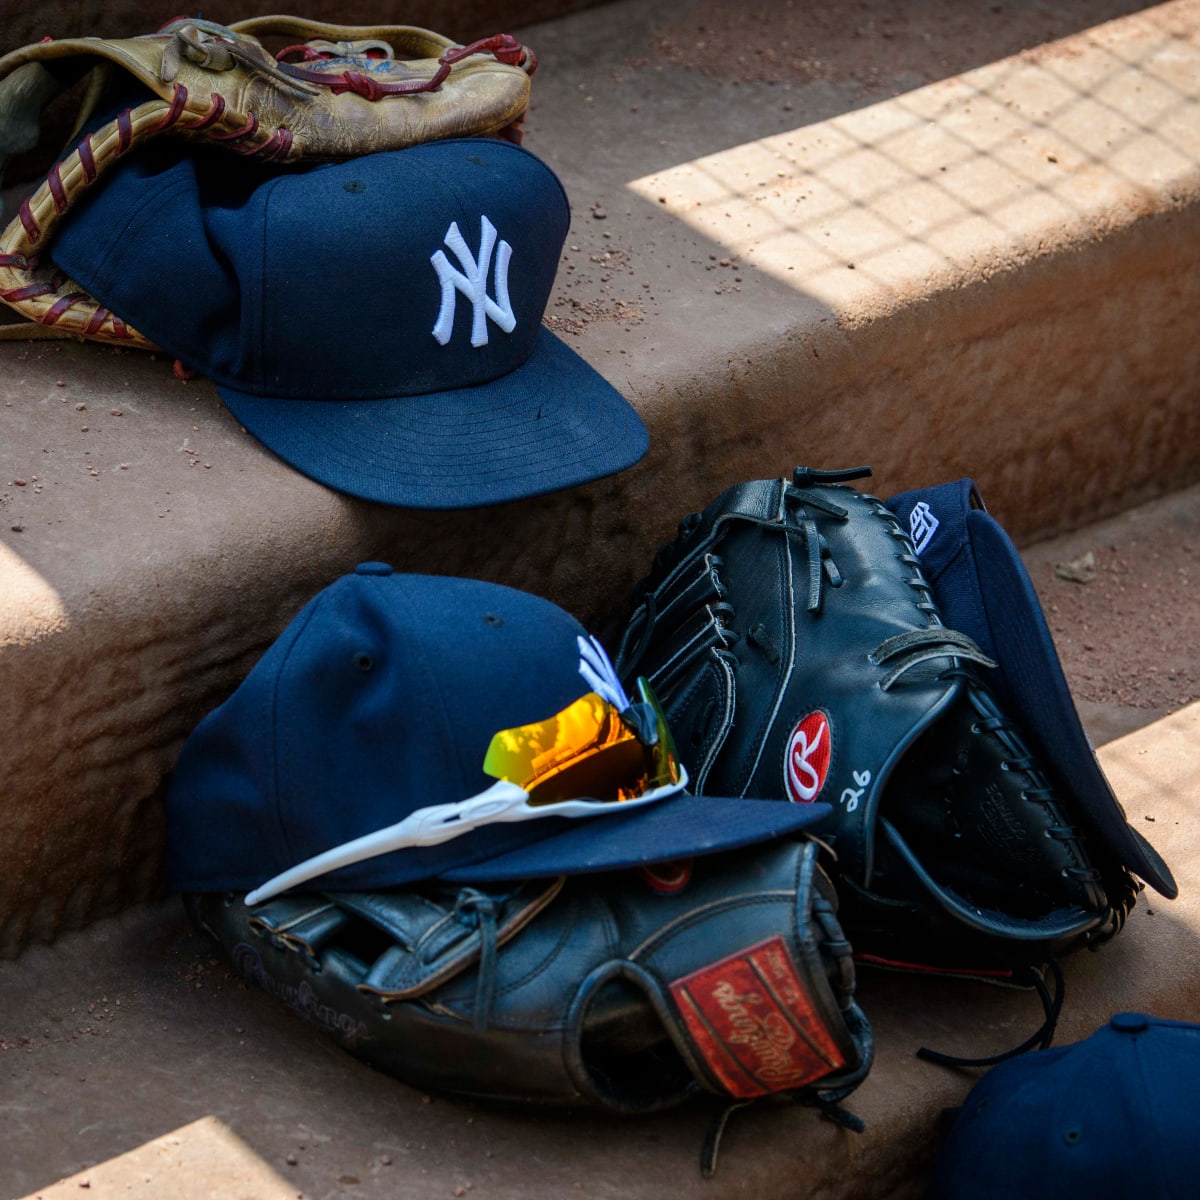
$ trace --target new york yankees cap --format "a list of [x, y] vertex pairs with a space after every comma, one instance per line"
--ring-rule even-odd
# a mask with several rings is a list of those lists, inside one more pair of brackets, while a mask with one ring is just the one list
[[[554, 816], [555, 803], [543, 801], [537, 819], [487, 818], [497, 791], [506, 786], [484, 767], [497, 736], [517, 750], [526, 726], [548, 721], [616, 678], [611, 663], [575, 619], [547, 599], [477, 580], [397, 573], [382, 563], [367, 563], [325, 588], [303, 608], [228, 699], [205, 717], [187, 740], [170, 780], [166, 805], [170, 878], [177, 891], [261, 891], [304, 866], [406, 824], [433, 819], [440, 834], [461, 814], [471, 817], [470, 831], [430, 844], [407, 844], [302, 878], [308, 891], [393, 888], [432, 877], [473, 884], [580, 873], [680, 860], [799, 833], [829, 813], [829, 806], [689, 796], [680, 780], [641, 805], [606, 796], [589, 815]], [[540, 758], [558, 760], [562, 742], [555, 737]]]
[[1175, 1200], [1195, 1194], [1200, 1170], [1200, 1112], [1195, 1103], [1195, 1082], [1200, 1072], [1200, 1025], [1122, 1011], [1083, 1041], [1022, 1055], [997, 1065], [974, 1086], [946, 1138], [935, 1167], [931, 1200], [1061, 1200], [1066, 1197], [1086, 1197], [1090, 1200]]
[[1083, 826], [1099, 834], [1103, 843], [1120, 849], [1124, 862], [1163, 896], [1174, 899], [1178, 890], [1171, 871], [1149, 842], [1130, 824], [1101, 767], [1080, 720], [1033, 583], [1011, 538], [986, 508], [973, 479], [966, 479], [901, 493], [885, 502], [911, 536], [922, 570], [947, 626], [969, 635], [998, 666], [987, 679], [1064, 791], [1075, 797]]
[[530, 152], [505, 141], [477, 138], [444, 140], [331, 164], [273, 170], [212, 149], [181, 154], [177, 145], [147, 145], [113, 169], [64, 224], [51, 251], [57, 265], [125, 321], [185, 364], [210, 378], [239, 422], [275, 454], [314, 480], [358, 497], [417, 508], [452, 508], [491, 504], [580, 484], [630, 467], [648, 448], [648, 432], [632, 407], [603, 377], [541, 323], [570, 221], [568, 200], [555, 174]]

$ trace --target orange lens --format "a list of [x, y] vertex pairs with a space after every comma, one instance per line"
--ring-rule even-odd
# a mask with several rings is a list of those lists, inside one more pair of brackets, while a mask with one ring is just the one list
[[585, 798], [618, 802], [642, 796], [653, 788], [676, 782], [681, 778], [672, 740], [660, 707], [645, 681], [639, 679], [638, 687], [642, 700], [651, 706], [658, 734], [656, 745], [645, 745], [613, 705], [591, 691], [557, 714], [545, 720], [498, 732], [492, 739], [482, 767], [487, 774], [518, 784], [530, 794], [530, 802], [536, 805]]

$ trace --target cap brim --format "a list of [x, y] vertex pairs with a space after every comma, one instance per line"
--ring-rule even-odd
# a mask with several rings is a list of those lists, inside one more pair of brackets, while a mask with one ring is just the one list
[[342, 492], [383, 503], [425, 509], [485, 506], [571, 487], [618, 472], [636, 463], [648, 449], [648, 433], [638, 414], [612, 385], [545, 327], [540, 329], [532, 356], [519, 368], [486, 384], [404, 397], [346, 400], [303, 400], [262, 397], [218, 383], [220, 397], [246, 430], [280, 458], [310, 478]]
[[830, 814], [828, 804], [801, 805], [775, 800], [719, 798], [681, 794], [655, 804], [609, 816], [556, 821], [562, 831], [482, 861], [443, 871], [439, 877], [452, 882], [488, 883], [558, 875], [584, 874], [672, 861], [716, 853], [800, 833]]
[[970, 635], [999, 666], [988, 682], [1066, 791], [1076, 797], [1082, 823], [1119, 855], [1124, 863], [1165, 897], [1175, 898], [1178, 889], [1171, 872], [1154, 848], [1129, 823], [1101, 767], [1081, 723], [1033, 582], [1008, 534], [985, 509], [970, 507], [971, 481], [905, 493], [887, 502], [904, 523], [917, 502], [928, 497], [961, 541], [952, 554], [943, 552], [929, 578], [946, 626]]

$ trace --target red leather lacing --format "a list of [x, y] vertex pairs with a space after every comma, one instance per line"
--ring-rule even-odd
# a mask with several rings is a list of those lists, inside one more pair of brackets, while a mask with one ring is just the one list
[[335, 95], [352, 92], [372, 102], [393, 95], [409, 95], [437, 91], [450, 73], [452, 66], [463, 59], [477, 53], [491, 53], [499, 62], [510, 65], [526, 66], [531, 75], [536, 67], [536, 57], [510, 34], [498, 34], [461, 47], [451, 47], [438, 58], [438, 69], [427, 80], [415, 79], [393, 82], [382, 82], [356, 71], [349, 70], [336, 75], [306, 69], [297, 65], [280, 63], [281, 68], [294, 78], [329, 88]]
[[211, 93], [209, 109], [197, 120], [189, 122], [186, 127], [191, 130], [197, 130], [205, 128], [219, 120], [224, 112], [226, 105], [224, 98], [217, 93]]
[[[209, 107], [198, 119], [180, 122], [186, 108], [188, 89], [176, 83], [170, 108], [160, 121], [150, 128], [149, 133], [161, 132], [178, 123], [184, 130], [200, 130], [218, 123], [224, 115], [227, 107], [225, 99], [216, 93], [211, 93]], [[292, 132], [281, 125], [263, 140], [232, 147], [244, 155], [260, 155], [267, 159], [286, 157], [294, 140]], [[249, 110], [240, 128], [209, 134], [212, 140], [232, 143], [245, 142], [259, 134], [260, 128], [257, 115]]]
[[489, 38], [481, 39], [467, 46], [448, 49], [439, 59], [440, 64], [451, 65], [475, 53], [491, 53], [502, 63], [509, 65], [522, 65], [527, 55], [532, 59], [532, 55], [519, 41], [509, 34], [498, 34]]
[[183, 113], [188, 97], [188, 91], [183, 85], [175, 84], [173, 91], [172, 102], [167, 112], [156, 125], [152, 126], [148, 132], [153, 133], [167, 129], [175, 123]]
[[128, 328], [122, 320], [106, 308], [100, 307], [94, 313], [85, 327], [85, 334], [95, 334], [100, 330], [106, 320], [111, 320], [112, 330], [112, 336], [126, 338], [130, 336]]
[[293, 132], [284, 127], [280, 126], [269, 136], [267, 140], [256, 146], [240, 146], [234, 147], [240, 154], [260, 156], [265, 159], [286, 158], [291, 148], [294, 138]]
[[61, 178], [57, 163], [51, 170], [47, 177], [47, 184], [51, 193], [57, 212], [61, 213], [66, 211], [69, 202]]
[[[341, 56], [335, 54], [331, 51], [318, 51], [305, 42], [288, 46], [279, 51], [275, 56], [277, 62], [281, 63], [290, 56], [297, 55], [304, 61], [328, 61]], [[368, 49], [364, 56], [368, 58], [381, 59], [385, 57], [382, 51]]]
[[50, 280], [26, 284], [19, 288], [0, 293], [0, 298], [9, 301], [20, 301], [48, 294], [56, 291], [66, 282], [66, 277], [57, 272]]
[[44, 313], [38, 318], [43, 325], [53, 325], [76, 304], [93, 299], [86, 293], [82, 292], [73, 292], [61, 297]]
[[33, 215], [29, 205], [28, 198], [21, 203], [18, 213], [19, 218], [31, 242], [36, 244], [41, 238], [41, 229]]
[[46, 283], [32, 283], [21, 287], [0, 292], [0, 299], [10, 302], [18, 302], [44, 295], [57, 289]]
[[282, 64], [289, 56], [298, 55], [302, 61], [327, 60], [333, 56], [329, 53], [322, 53], [315, 50], [309, 45], [301, 43], [290, 45], [282, 49], [275, 55], [276, 61]]
[[115, 153], [119, 156], [129, 149], [132, 142], [132, 121], [130, 109], [126, 108], [117, 113], [118, 137], [118, 147]]
[[258, 131], [258, 118], [253, 112], [248, 112], [245, 122], [241, 128], [233, 131], [221, 133], [214, 133], [210, 135], [213, 140], [220, 141], [234, 141], [253, 136]]
[[91, 183], [96, 177], [97, 173], [94, 156], [91, 145], [91, 135], [87, 134], [76, 146], [76, 151], [79, 157], [84, 176], [86, 182]]

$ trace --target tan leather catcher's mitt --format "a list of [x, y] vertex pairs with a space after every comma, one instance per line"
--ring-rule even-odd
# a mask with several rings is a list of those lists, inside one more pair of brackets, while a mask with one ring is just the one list
[[[45, 256], [58, 220], [115, 161], [146, 139], [167, 132], [224, 147], [242, 155], [280, 164], [351, 157], [449, 137], [502, 136], [518, 142], [536, 60], [531, 51], [506, 33], [463, 47], [436, 33], [416, 27], [345, 27], [285, 16], [264, 16], [227, 25], [181, 17], [151, 35], [119, 40], [76, 38], [32, 44], [0, 58], [0, 173], [9, 157], [37, 145], [41, 112], [53, 98], [87, 76], [86, 91], [71, 139], [108, 107], [124, 104], [113, 118], [85, 135], [50, 171], [0, 236], [0, 299], [44, 328], [0, 324], [0, 337], [77, 335], [146, 349], [152, 345], [55, 269]], [[260, 39], [295, 39], [273, 55]]]

